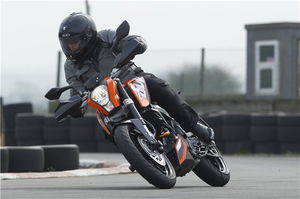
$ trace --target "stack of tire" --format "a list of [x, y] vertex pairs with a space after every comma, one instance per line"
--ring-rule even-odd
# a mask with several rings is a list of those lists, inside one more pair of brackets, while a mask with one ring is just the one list
[[88, 115], [84, 115], [86, 116], [82, 118], [74, 118], [70, 119], [69, 134], [70, 139], [70, 143], [78, 145], [79, 147], [80, 152], [96, 152], [97, 150], [97, 145], [95, 133], [96, 124], [97, 120], [95, 116]]
[[8, 172], [9, 160], [9, 158], [8, 149], [4, 147], [0, 147], [0, 151], [1, 165], [1, 173], [3, 173]]
[[60, 171], [78, 169], [79, 167], [79, 149], [77, 145], [72, 145], [68, 144], [70, 145], [48, 145], [40, 146], [43, 148], [45, 156], [44, 171]]
[[11, 146], [4, 148], [8, 150], [8, 155], [7, 160], [8, 158], [7, 166], [8, 170], [3, 172], [42, 172], [44, 169], [44, 152], [42, 148], [41, 147], [33, 146]]
[[224, 153], [224, 142], [222, 134], [222, 120], [223, 118], [221, 114], [211, 114], [211, 115], [204, 117], [203, 118], [206, 123], [212, 128], [213, 128], [215, 135], [214, 134], [216, 144], [217, 144], [219, 150], [223, 153]]
[[279, 153], [279, 144], [277, 140], [277, 116], [275, 115], [259, 114], [253, 114], [252, 116], [251, 114], [250, 133], [250, 137], [253, 144], [253, 152], [256, 153], [261, 153], [274, 154]]
[[277, 138], [280, 143], [280, 153], [299, 153], [300, 151], [300, 114], [296, 115], [280, 115], [279, 114], [278, 119], [277, 132], [278, 130]]
[[44, 122], [43, 116], [31, 114], [32, 113], [20, 113], [16, 115], [15, 124], [16, 124], [15, 131], [16, 144], [19, 146], [27, 146], [42, 145], [44, 144], [43, 133], [43, 120]]
[[6, 146], [14, 146], [16, 145], [15, 134], [15, 118], [18, 113], [32, 113], [33, 109], [32, 108], [32, 104], [30, 103], [17, 103], [15, 104], [11, 104], [3, 105], [3, 111], [2, 109], [3, 117], [4, 129], [4, 133], [5, 141], [4, 141]]
[[97, 144], [97, 150], [98, 152], [111, 153], [118, 153], [119, 151], [114, 142], [113, 138], [108, 135], [100, 125], [97, 121], [95, 133]]
[[78, 169], [79, 167], [79, 151], [77, 145], [44, 145], [42, 146], [16, 146], [0, 147], [1, 155], [1, 173], [12, 172], [32, 172], [55, 171], [60, 171]]
[[222, 138], [224, 142], [224, 149], [225, 153], [230, 154], [237, 153], [241, 154], [246, 153], [252, 153], [252, 143], [250, 139], [249, 132], [250, 128], [250, 116], [251, 115], [230, 113], [231, 114], [226, 114], [222, 116]]
[[68, 119], [65, 120], [61, 122], [57, 122], [54, 117], [53, 115], [46, 115], [44, 118], [43, 135], [44, 139], [44, 143], [47, 145], [66, 144], [70, 143], [69, 132], [69, 124], [70, 120]]

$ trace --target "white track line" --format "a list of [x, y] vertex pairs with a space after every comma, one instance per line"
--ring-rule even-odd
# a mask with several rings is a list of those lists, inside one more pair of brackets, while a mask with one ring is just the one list
[[36, 172], [16, 173], [1, 173], [0, 176], [1, 180], [16, 179], [25, 179], [46, 178], [50, 178], [69, 177], [73, 177], [90, 176], [103, 175], [107, 175], [125, 173], [131, 173], [131, 172], [128, 167], [129, 167], [129, 163], [125, 163], [114, 167], [106, 168], [85, 169], [70, 170], [66, 171], [48, 172]]

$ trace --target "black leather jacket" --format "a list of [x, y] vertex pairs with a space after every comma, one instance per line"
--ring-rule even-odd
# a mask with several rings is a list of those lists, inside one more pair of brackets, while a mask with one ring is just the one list
[[96, 46], [91, 56], [90, 55], [87, 59], [80, 63], [74, 63], [70, 60], [67, 59], [64, 65], [65, 75], [66, 80], [68, 83], [73, 85], [75, 90], [71, 91], [71, 95], [78, 93], [85, 91], [84, 82], [90, 77], [96, 73], [99, 73], [102, 78], [109, 76], [113, 68], [113, 63], [115, 59], [115, 55], [117, 55], [122, 49], [126, 48], [126, 44], [130, 42], [138, 42], [138, 47], [134, 55], [143, 53], [147, 49], [147, 45], [145, 41], [142, 37], [138, 36], [131, 35], [126, 37], [121, 40], [116, 50], [113, 53], [111, 48], [115, 35], [115, 31], [111, 30], [103, 30], [98, 33], [98, 38]]

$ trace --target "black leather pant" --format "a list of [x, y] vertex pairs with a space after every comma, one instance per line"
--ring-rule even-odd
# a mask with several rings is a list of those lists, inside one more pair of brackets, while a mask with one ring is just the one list
[[182, 127], [185, 131], [191, 131], [195, 126], [199, 120], [198, 114], [192, 109], [190, 105], [189, 105], [163, 80], [150, 73], [146, 73], [139, 69], [140, 71], [136, 73], [137, 76], [141, 76], [145, 78], [150, 95], [152, 101], [157, 102], [157, 104], [163, 108], [178, 122], [179, 122]]

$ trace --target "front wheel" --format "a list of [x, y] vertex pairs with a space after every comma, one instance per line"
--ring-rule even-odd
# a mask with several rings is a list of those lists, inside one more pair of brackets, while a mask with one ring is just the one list
[[176, 181], [176, 174], [174, 169], [172, 165], [168, 159], [165, 154], [160, 154], [159, 152], [151, 150], [149, 146], [148, 142], [143, 136], [133, 132], [133, 127], [128, 125], [122, 125], [115, 128], [114, 134], [114, 139], [117, 145], [124, 156], [134, 169], [141, 175], [151, 184], [159, 188], [163, 189], [167, 189], [171, 188], [175, 185]]

